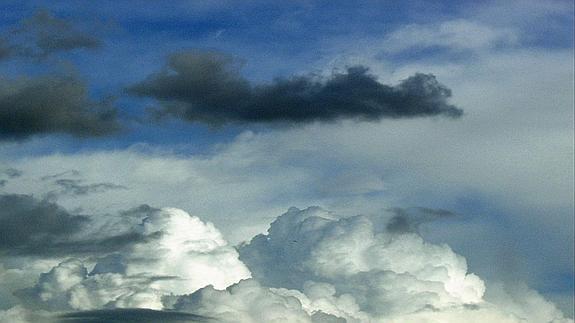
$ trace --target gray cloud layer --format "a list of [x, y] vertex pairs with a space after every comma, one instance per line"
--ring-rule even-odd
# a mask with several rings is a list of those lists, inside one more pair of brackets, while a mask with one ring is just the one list
[[312, 76], [299, 76], [286, 79], [276, 79], [273, 83], [262, 85], [253, 85], [239, 74], [239, 66], [233, 58], [222, 53], [189, 51], [171, 55], [164, 70], [150, 76], [144, 81], [129, 88], [129, 92], [139, 96], [156, 98], [162, 102], [162, 108], [157, 112], [161, 115], [168, 115], [192, 122], [203, 122], [216, 125], [230, 123], [286, 123], [325, 122], [343, 119], [376, 120], [384, 118], [404, 118], [442, 115], [456, 118], [462, 115], [462, 110], [448, 103], [451, 92], [448, 88], [438, 82], [433, 75], [418, 73], [404, 80], [397, 87], [382, 84], [362, 66], [349, 67], [345, 72], [334, 73], [330, 78], [324, 79]]
[[116, 109], [108, 104], [92, 102], [87, 96], [87, 87], [79, 80], [70, 76], [46, 76], [30, 79], [0, 80], [0, 140], [22, 139], [35, 135], [58, 133], [82, 137], [99, 136], [113, 133], [119, 129], [119, 125], [116, 120]]

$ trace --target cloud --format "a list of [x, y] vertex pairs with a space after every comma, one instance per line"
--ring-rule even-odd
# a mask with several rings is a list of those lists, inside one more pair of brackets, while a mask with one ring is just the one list
[[5, 194], [0, 196], [0, 249], [3, 253], [10, 252], [32, 252], [36, 249], [42, 249], [49, 245], [64, 241], [73, 234], [77, 233], [88, 220], [85, 216], [71, 214], [57, 205], [49, 202], [36, 200], [31, 196], [27, 195]]
[[71, 258], [62, 262], [48, 272], [41, 274], [36, 285], [32, 287], [16, 291], [15, 295], [22, 300], [22, 304], [29, 308], [37, 310], [57, 311], [98, 309], [106, 306], [111, 307], [161, 308], [161, 293], [152, 287], [154, 283], [163, 279], [173, 279], [169, 277], [158, 277], [150, 275], [136, 275], [126, 276], [119, 273], [107, 273], [88, 275], [88, 270], [80, 259]]
[[[196, 319], [220, 322], [308, 322], [312, 323], [339, 322], [359, 323], [366, 322], [461, 322], [463, 318], [471, 322], [573, 322], [531, 289], [505, 290], [495, 288], [488, 299], [484, 296], [485, 284], [480, 278], [467, 272], [465, 259], [446, 246], [425, 242], [416, 232], [388, 231], [389, 216], [363, 216], [341, 217], [317, 207], [301, 210], [292, 208], [273, 222], [266, 235], [259, 235], [240, 248], [241, 257], [252, 269], [254, 276], [238, 258], [238, 253], [226, 243], [214, 226], [177, 209], [167, 208], [161, 210], [139, 207], [126, 213], [149, 212], [138, 227], [144, 232], [162, 232], [161, 237], [100, 258], [91, 265], [89, 259], [69, 258], [41, 274], [34, 286], [14, 291], [21, 304], [0, 312], [0, 317], [22, 318], [52, 314], [59, 321], [88, 319], [104, 321], [113, 317], [128, 321], [141, 314], [143, 318]], [[446, 213], [442, 211], [423, 210], [434, 216]]]
[[54, 194], [84, 195], [92, 193], [99, 193], [111, 190], [128, 189], [125, 186], [112, 183], [105, 183], [83, 184], [83, 180], [69, 179], [58, 179], [53, 182], [62, 189], [58, 192], [54, 192]]
[[[123, 219], [117, 220], [110, 215], [105, 221], [95, 221], [93, 216], [72, 214], [58, 204], [45, 200], [39, 200], [30, 195], [14, 194], [1, 194], [0, 199], [0, 252], [6, 255], [15, 256], [42, 256], [46, 257], [76, 254], [87, 254], [96, 255], [106, 252], [116, 251], [132, 244], [147, 242], [158, 237], [158, 234], [151, 233], [145, 234], [138, 232], [133, 226], [134, 219]], [[145, 205], [137, 208], [119, 213], [125, 217], [140, 219], [153, 210]]]
[[302, 322], [311, 322], [311, 319], [307, 312], [303, 310], [301, 303], [297, 298], [290, 296], [286, 296], [276, 293], [272, 290], [261, 286], [254, 280], [245, 280], [232, 286], [225, 290], [217, 290], [210, 286], [202, 289], [194, 294], [188, 296], [180, 297], [174, 307], [176, 310], [198, 314], [213, 317], [220, 322], [239, 322], [246, 323], [269, 322], [291, 322], [295, 323]]
[[410, 50], [430, 48], [440, 48], [457, 51], [468, 50], [474, 51], [493, 48], [501, 44], [510, 45], [517, 43], [518, 37], [515, 30], [508, 28], [494, 28], [488, 25], [462, 19], [446, 21], [437, 24], [423, 25], [415, 24], [403, 26], [387, 35], [383, 41], [382, 48], [384, 52], [393, 54], [404, 53]]
[[[463, 258], [455, 254], [446, 246], [427, 245], [416, 233], [389, 233], [378, 218], [372, 219], [366, 216], [359, 216], [337, 219], [320, 208], [310, 208], [303, 210], [292, 208], [271, 224], [267, 235], [258, 235], [248, 244], [239, 249], [241, 258], [252, 270], [254, 277], [269, 286], [302, 289], [306, 281], [324, 281], [336, 284], [339, 293], [348, 293], [355, 294], [356, 299], [363, 299], [365, 308], [387, 315], [420, 310], [429, 305], [439, 308], [454, 304], [473, 304], [480, 301], [485, 289], [482, 281], [472, 274], [467, 274], [467, 264]], [[412, 295], [411, 305], [398, 308], [382, 306], [396, 297], [407, 297]], [[370, 279], [389, 286], [384, 291], [375, 286], [362, 286]], [[385, 291], [397, 284], [393, 294]], [[405, 290], [404, 284], [412, 284]], [[355, 283], [362, 287], [354, 288]]]
[[102, 136], [119, 131], [119, 126], [116, 120], [116, 109], [108, 103], [95, 103], [88, 98], [85, 84], [74, 77], [68, 76], [45, 76], [36, 78], [0, 79], [0, 140], [12, 140], [25, 139], [35, 135], [60, 134], [67, 134], [78, 137], [87, 137]]
[[46, 175], [41, 177], [41, 180], [44, 181], [53, 179], [61, 177], [65, 175], [75, 176], [79, 176], [81, 174], [76, 170], [68, 170], [56, 174]]
[[182, 312], [170, 311], [160, 311], [148, 309], [106, 309], [99, 310], [76, 312], [68, 313], [60, 315], [57, 322], [62, 323], [104, 323], [109, 322], [126, 323], [130, 323], [179, 322], [214, 322], [211, 319], [197, 315]]
[[386, 226], [387, 231], [392, 232], [417, 232], [420, 225], [424, 223], [434, 221], [441, 218], [450, 217], [454, 216], [454, 214], [447, 210], [423, 208], [419, 207], [420, 208], [412, 208], [408, 209], [396, 208], [390, 210], [395, 214], [389, 221]]
[[[271, 224], [267, 234], [254, 237], [251, 242], [240, 247], [240, 258], [250, 267], [254, 279], [269, 287], [294, 289], [305, 295], [294, 293], [310, 314], [319, 309], [326, 313], [365, 322], [361, 317], [367, 314], [373, 321], [406, 322], [427, 322], [434, 319], [443, 322], [460, 322], [463, 316], [474, 322], [481, 322], [488, 318], [497, 321], [519, 322], [525, 318], [529, 322], [555, 321], [560, 322], [570, 322], [554, 306], [536, 295], [537, 303], [543, 315], [526, 314], [526, 310], [490, 303], [484, 299], [485, 283], [477, 276], [469, 272], [464, 258], [456, 254], [446, 245], [437, 245], [425, 242], [417, 233], [406, 230], [391, 230], [385, 217], [369, 216], [338, 217], [317, 207], [312, 207], [304, 210], [293, 208], [278, 218]], [[203, 299], [195, 293], [191, 298]], [[436, 211], [434, 216], [446, 213]], [[338, 301], [337, 297], [348, 299]]]
[[3, 171], [3, 174], [9, 177], [10, 178], [16, 178], [22, 176], [23, 172], [20, 170], [13, 168], [8, 168]]
[[397, 86], [390, 86], [382, 84], [362, 66], [349, 67], [343, 72], [334, 72], [330, 78], [324, 79], [312, 76], [300, 76], [287, 79], [277, 79], [273, 83], [262, 85], [252, 85], [240, 75], [238, 63], [230, 56], [216, 52], [188, 51], [170, 55], [166, 69], [151, 75], [144, 81], [129, 88], [129, 92], [138, 96], [155, 98], [162, 103], [162, 108], [155, 112], [160, 115], [167, 115], [192, 122], [202, 122], [215, 125], [230, 123], [286, 123], [290, 124], [334, 121], [342, 119], [377, 120], [384, 118], [406, 118], [442, 115], [456, 118], [462, 115], [462, 110], [448, 103], [451, 91], [437, 81], [433, 75], [418, 73], [404, 80]]
[[8, 57], [12, 55], [19, 56], [42, 58], [55, 53], [68, 51], [78, 49], [95, 49], [101, 47], [101, 41], [91, 33], [82, 30], [67, 20], [55, 16], [48, 11], [44, 10], [38, 10], [34, 15], [21, 21], [11, 34], [11, 40], [16, 42], [10, 46], [10, 51], [3, 56]]
[[[211, 223], [205, 223], [180, 210], [168, 208], [160, 210], [140, 207], [123, 214], [125, 216], [135, 213], [148, 212], [147, 216], [140, 221], [136, 228], [142, 236], [155, 238], [137, 242], [121, 250], [110, 248], [108, 254], [97, 259], [93, 265], [84, 258], [68, 258], [41, 275], [32, 287], [15, 291], [15, 294], [27, 308], [34, 310], [58, 311], [87, 310], [106, 308], [140, 308], [163, 309], [162, 296], [169, 294], [180, 294], [191, 293], [208, 285], [212, 285], [222, 289], [243, 279], [251, 277], [249, 270], [238, 258], [236, 250], [228, 245]], [[92, 270], [88, 270], [88, 266], [93, 266]]]

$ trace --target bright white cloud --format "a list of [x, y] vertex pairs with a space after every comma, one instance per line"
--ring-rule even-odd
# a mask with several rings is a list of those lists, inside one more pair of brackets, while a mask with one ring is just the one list
[[467, 272], [465, 259], [454, 253], [448, 246], [426, 243], [414, 232], [388, 230], [389, 218], [373, 218], [361, 216], [338, 218], [319, 208], [313, 207], [303, 210], [292, 208], [273, 222], [266, 235], [256, 236], [249, 244], [242, 247], [240, 253], [254, 273], [254, 279], [245, 280], [224, 290], [208, 287], [175, 299], [173, 309], [213, 317], [225, 322], [419, 322], [507, 322], [511, 323], [572, 322], [552, 305], [532, 290], [526, 289], [508, 295], [496, 289], [490, 301], [484, 298], [485, 285], [480, 278]]

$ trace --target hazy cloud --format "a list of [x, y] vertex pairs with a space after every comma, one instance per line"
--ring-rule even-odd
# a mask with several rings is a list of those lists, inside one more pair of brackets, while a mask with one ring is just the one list
[[0, 140], [23, 139], [31, 136], [58, 133], [81, 137], [102, 136], [116, 131], [120, 128], [116, 120], [116, 109], [108, 103], [95, 103], [88, 98], [86, 85], [81, 81], [71, 76], [45, 76], [36, 78], [22, 78], [13, 80], [5, 79], [0, 79]]
[[441, 48], [459, 51], [488, 49], [503, 44], [514, 44], [518, 41], [516, 33], [513, 29], [499, 28], [495, 28], [475, 22], [462, 19], [444, 21], [439, 24], [425, 25], [412, 24], [403, 26], [387, 35], [383, 42], [383, 51], [387, 53], [397, 54], [420, 49], [433, 48]]
[[11, 46], [8, 41], [3, 38], [0, 38], [0, 60], [2, 60], [10, 57], [14, 54], [14, 50]]
[[92, 193], [98, 193], [107, 191], [112, 190], [127, 189], [125, 186], [112, 183], [103, 183], [87, 184], [83, 184], [83, 180], [67, 179], [57, 179], [54, 183], [62, 188], [60, 192], [61, 194], [80, 195], [84, 195]]
[[101, 46], [101, 41], [91, 33], [82, 30], [67, 20], [55, 16], [48, 11], [44, 10], [39, 10], [32, 16], [21, 21], [19, 26], [17, 26], [11, 35], [16, 41], [12, 46], [12, 53], [20, 56], [43, 57], [54, 53], [78, 49], [94, 49]]
[[55, 174], [42, 176], [41, 179], [43, 181], [52, 179], [60, 177], [67, 175], [72, 176], [78, 176], [81, 174], [76, 170], [69, 170], [67, 171], [62, 172]]
[[328, 78], [310, 75], [279, 79], [265, 85], [254, 85], [240, 75], [238, 62], [228, 55], [216, 52], [187, 51], [171, 55], [164, 70], [150, 76], [144, 81], [130, 88], [129, 92], [136, 95], [158, 99], [162, 104], [162, 108], [156, 112], [160, 115], [168, 115], [192, 122], [203, 122], [216, 125], [230, 123], [286, 123], [327, 122], [343, 119], [376, 120], [384, 118], [400, 118], [421, 117], [441, 115], [455, 118], [462, 115], [462, 110], [448, 103], [452, 91], [438, 82], [433, 75], [418, 73], [404, 80], [397, 87], [382, 84], [362, 66], [349, 67], [343, 72], [335, 72]]
[[22, 176], [23, 172], [20, 170], [13, 168], [8, 168], [4, 170], [3, 173], [4, 174], [10, 178], [16, 178]]

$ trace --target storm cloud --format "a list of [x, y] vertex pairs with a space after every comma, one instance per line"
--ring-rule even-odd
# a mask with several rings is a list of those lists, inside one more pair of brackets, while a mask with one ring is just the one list
[[327, 78], [311, 75], [277, 79], [268, 84], [254, 85], [240, 75], [240, 64], [231, 56], [217, 52], [186, 51], [170, 55], [165, 69], [149, 76], [146, 80], [129, 88], [129, 92], [138, 96], [155, 98], [161, 102], [161, 108], [155, 112], [162, 116], [167, 115], [192, 122], [200, 122], [216, 125], [231, 123], [282, 123], [293, 124], [315, 122], [328, 122], [343, 119], [351, 119], [375, 121], [385, 118], [407, 118], [437, 116], [460, 117], [464, 111], [447, 102], [451, 94], [450, 89], [439, 83], [433, 75], [418, 73], [402, 81], [396, 86], [382, 84], [363, 66], [348, 67], [344, 72], [335, 72]]
[[67, 134], [78, 137], [89, 137], [106, 135], [118, 131], [120, 127], [116, 120], [116, 109], [108, 103], [102, 103], [94, 102], [88, 98], [86, 85], [80, 80], [71, 76], [44, 76], [35, 78], [0, 79], [0, 140], [24, 139], [34, 135], [58, 134]]

